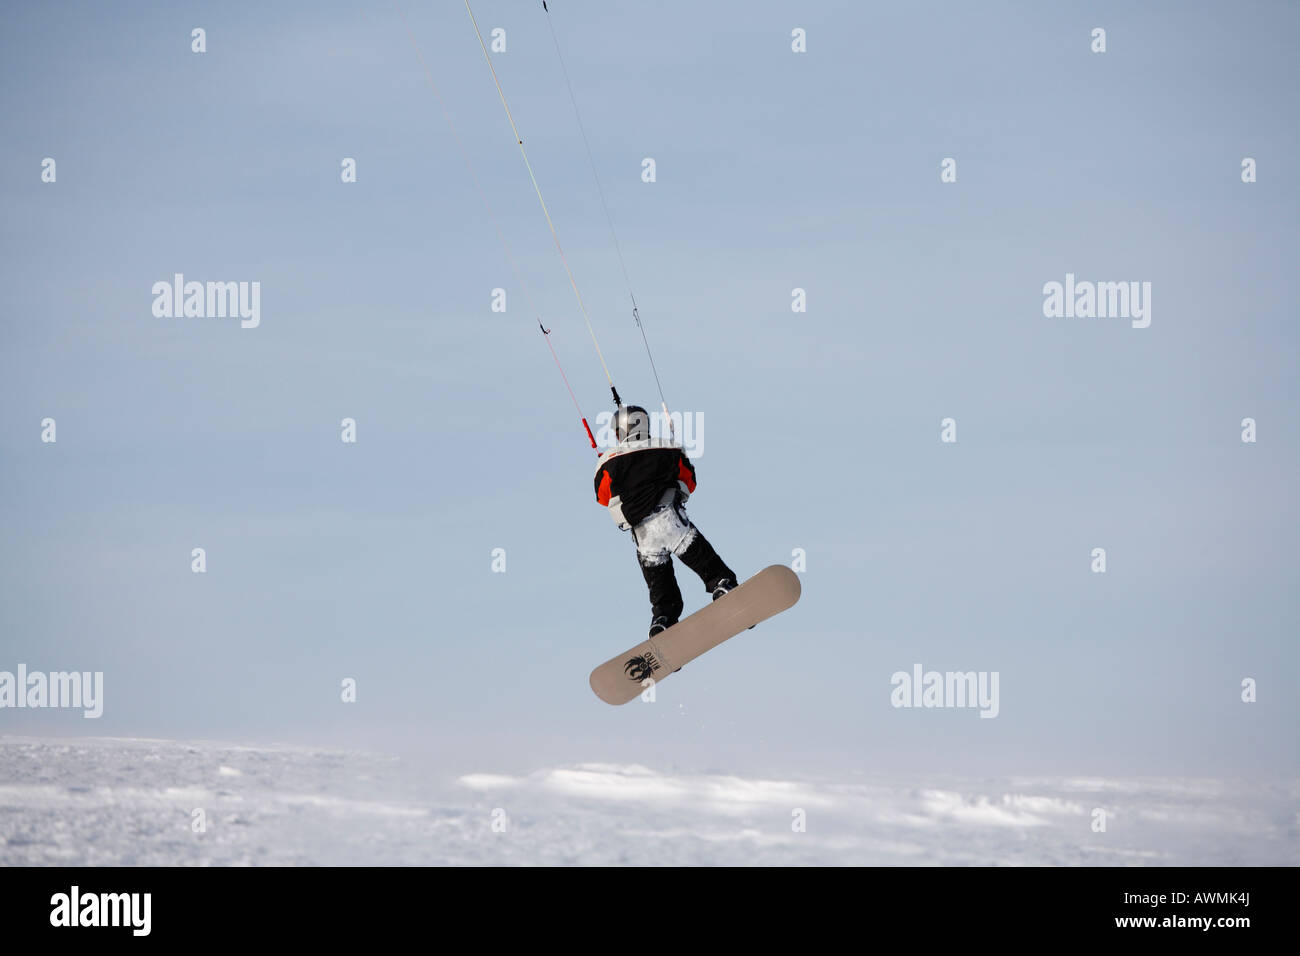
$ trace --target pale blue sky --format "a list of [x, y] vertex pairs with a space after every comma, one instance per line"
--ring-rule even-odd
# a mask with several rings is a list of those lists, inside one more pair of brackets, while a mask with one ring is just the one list
[[[742, 576], [807, 550], [804, 598], [795, 609], [689, 666], [649, 705], [609, 708], [589, 692], [587, 672], [643, 635], [649, 612], [631, 544], [590, 499], [593, 456], [394, 7], [378, 4], [36, 4], [8, 7], [0, 37], [0, 242], [6, 290], [0, 302], [0, 668], [104, 670], [105, 716], [0, 710], [0, 733], [99, 733], [418, 746], [471, 769], [598, 758], [697, 768], [1221, 773], [1293, 773], [1297, 760], [1296, 421], [1296, 29], [1293, 4], [604, 4], [556, 0], [553, 15], [670, 404], [704, 414], [706, 438], [691, 515]], [[507, 29], [508, 52], [494, 59], [622, 396], [652, 406], [657, 398], [539, 3], [477, 2], [480, 25]], [[608, 391], [462, 5], [402, 3], [589, 417], [608, 407]], [[1000, 715], [891, 709], [889, 675], [919, 662], [931, 669], [1000, 671]], [[193, 279], [261, 281], [262, 323], [153, 317], [150, 286], [178, 271]], [[1043, 318], [1041, 286], [1065, 277], [1152, 282], [1153, 323]], [[342, 677], [359, 680], [359, 703], [337, 703]], [[1238, 702], [1244, 676], [1259, 679], [1259, 703]], [[359, 183], [339, 183], [342, 157], [358, 159]], [[1240, 183], [1241, 157], [1258, 159], [1259, 183]], [[509, 289], [509, 313], [488, 311], [493, 287]], [[939, 443], [939, 421], [957, 418], [959, 443]], [[337, 438], [343, 416], [359, 421], [358, 445]], [[58, 444], [38, 441], [43, 417], [58, 419]], [[193, 546], [207, 548], [209, 573], [189, 572]], [[1259, 443], [1239, 442], [1243, 417], [1259, 421]], [[1108, 53], [1088, 51], [1093, 26], [1108, 30]], [[958, 183], [939, 183], [939, 162], [957, 158]], [[808, 30], [808, 53], [789, 52], [793, 27]], [[44, 156], [57, 159], [58, 183], [39, 182]], [[1096, 546], [1110, 555], [1105, 576], [1088, 571]], [[194, 26], [207, 29], [207, 54], [189, 52]], [[490, 573], [494, 547], [507, 548], [508, 573]], [[793, 287], [807, 289], [808, 313], [790, 312]], [[658, 182], [640, 182], [643, 157], [657, 160]], [[705, 596], [683, 571], [688, 607]]]

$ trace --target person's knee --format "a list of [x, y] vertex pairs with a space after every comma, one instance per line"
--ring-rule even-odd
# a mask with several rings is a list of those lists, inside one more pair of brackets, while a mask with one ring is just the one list
[[695, 526], [691, 525], [685, 529], [685, 532], [677, 544], [673, 549], [673, 553], [680, 557], [684, 556], [686, 552], [690, 550], [700, 536]]

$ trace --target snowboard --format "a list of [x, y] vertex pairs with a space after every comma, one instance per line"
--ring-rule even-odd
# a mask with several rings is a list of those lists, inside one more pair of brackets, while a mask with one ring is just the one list
[[766, 568], [720, 598], [657, 635], [612, 658], [592, 671], [589, 684], [600, 699], [612, 705], [624, 704], [639, 696], [653, 682], [658, 683], [680, 667], [748, 628], [789, 608], [800, 598], [801, 586], [797, 575], [787, 566], [775, 565]]

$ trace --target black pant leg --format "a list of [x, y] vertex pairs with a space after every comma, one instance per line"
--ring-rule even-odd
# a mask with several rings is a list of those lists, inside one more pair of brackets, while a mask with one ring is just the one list
[[663, 563], [655, 565], [647, 565], [638, 553], [638, 561], [649, 590], [650, 601], [652, 606], [652, 618], [662, 616], [667, 618], [670, 623], [678, 622], [684, 607], [684, 602], [677, 582], [670, 556]]
[[703, 580], [706, 590], [711, 593], [724, 577], [739, 583], [735, 573], [724, 562], [699, 530], [695, 527], [696, 537], [689, 547], [679, 555], [680, 559]]

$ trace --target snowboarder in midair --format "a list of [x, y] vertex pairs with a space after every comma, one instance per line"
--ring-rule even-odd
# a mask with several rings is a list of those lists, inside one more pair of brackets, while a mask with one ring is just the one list
[[714, 601], [737, 586], [736, 576], [685, 514], [685, 500], [696, 488], [695, 468], [679, 447], [650, 439], [649, 416], [643, 407], [619, 405], [613, 423], [618, 446], [601, 455], [594, 479], [596, 498], [622, 530], [630, 530], [637, 548], [637, 557], [650, 594], [652, 620], [649, 630], [650, 638], [677, 623], [684, 607], [670, 556], [674, 554], [703, 580]]

